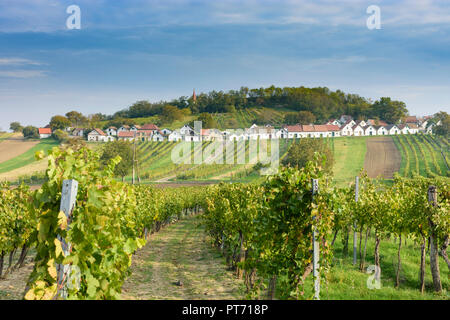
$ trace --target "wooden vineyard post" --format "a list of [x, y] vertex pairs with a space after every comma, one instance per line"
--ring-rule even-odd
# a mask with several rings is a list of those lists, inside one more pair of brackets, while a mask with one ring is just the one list
[[[60, 207], [60, 211], [64, 212], [67, 218], [67, 231], [69, 228], [69, 226], [72, 219], [72, 215], [75, 204], [78, 188], [78, 182], [75, 180], [64, 180], [63, 184], [61, 202]], [[58, 288], [57, 297], [59, 297], [66, 300], [68, 293], [68, 287], [67, 283], [71, 280], [71, 266], [67, 265], [57, 264], [57, 284]], [[71, 251], [71, 243], [66, 243], [65, 239], [58, 236], [58, 240], [61, 241], [62, 250], [65, 257], [69, 255]]]
[[[356, 265], [357, 259], [357, 225], [355, 220], [353, 228], [354, 229], [353, 238], [353, 265]], [[359, 177], [357, 176], [355, 180], [355, 202], [358, 202], [359, 196]]]
[[[319, 259], [320, 255], [319, 240], [317, 228], [316, 226], [313, 226], [313, 266], [314, 288], [314, 300], [320, 300], [320, 284]], [[312, 179], [312, 194], [313, 202], [315, 196], [319, 190], [318, 179]], [[318, 219], [318, 217], [314, 216], [313, 219], [314, 220]]]
[[[429, 216], [428, 220], [430, 227], [431, 232], [430, 233], [430, 266], [435, 292], [442, 292], [442, 283], [440, 277], [439, 265], [438, 244], [438, 237], [436, 233], [436, 227], [434, 223]], [[437, 190], [436, 186], [430, 186], [428, 190], [428, 201], [432, 207], [437, 207]]]

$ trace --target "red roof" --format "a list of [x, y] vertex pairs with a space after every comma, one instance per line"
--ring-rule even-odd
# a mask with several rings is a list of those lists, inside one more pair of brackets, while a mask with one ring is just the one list
[[287, 131], [290, 132], [303, 132], [301, 125], [295, 125], [291, 126], [286, 126]]
[[106, 136], [106, 134], [100, 129], [96, 128], [95, 127], [93, 131], [97, 132], [98, 134], [102, 136]]
[[325, 132], [329, 131], [328, 128], [328, 126], [326, 125], [315, 125], [313, 126], [316, 133], [317, 132]]
[[340, 131], [340, 127], [336, 125], [326, 125], [327, 129], [327, 131]]
[[51, 128], [39, 128], [39, 134], [52, 134], [52, 132]]
[[119, 132], [118, 135], [119, 138], [127, 138], [131, 137], [133, 138], [135, 137], [135, 133], [134, 132], [130, 132], [122, 131], [123, 132]]
[[417, 117], [415, 116], [408, 116], [407, 118], [406, 116], [405, 122], [408, 123], [414, 123], [418, 121]]
[[[138, 134], [142, 134], [146, 136], [151, 136], [153, 132], [153, 130], [138, 130], [138, 132], [137, 130]], [[134, 132], [129, 132], [132, 133]], [[131, 136], [133, 136], [132, 134]]]
[[153, 124], [147, 124], [141, 127], [142, 130], [158, 130], [158, 131], [160, 130], [159, 127]]
[[303, 131], [306, 132], [315, 132], [315, 129], [313, 125], [302, 125]]

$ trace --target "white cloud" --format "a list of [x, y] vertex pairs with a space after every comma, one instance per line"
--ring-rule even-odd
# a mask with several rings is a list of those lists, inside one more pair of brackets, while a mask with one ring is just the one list
[[0, 77], [13, 78], [17, 78], [24, 79], [40, 77], [46, 76], [46, 72], [41, 70], [11, 70], [7, 71], [0, 71]]
[[42, 65], [42, 63], [34, 61], [28, 59], [18, 58], [0, 58], [0, 66], [22, 65]]

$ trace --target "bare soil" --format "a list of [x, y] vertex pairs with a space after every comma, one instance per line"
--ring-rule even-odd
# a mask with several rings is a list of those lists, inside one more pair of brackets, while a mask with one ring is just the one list
[[23, 136], [15, 134], [15, 135], [2, 141], [0, 144], [0, 163], [14, 158], [24, 153], [40, 142], [41, 141], [30, 141], [24, 140]]
[[195, 300], [244, 299], [244, 289], [243, 282], [235, 277], [231, 271], [227, 270], [224, 259], [216, 249], [211, 246], [202, 229], [198, 227], [199, 217], [189, 217], [169, 226], [157, 233], [151, 235], [147, 245], [134, 255], [131, 269], [132, 273], [123, 286], [122, 298], [126, 300], [175, 300], [182, 299]]
[[401, 155], [394, 142], [392, 137], [378, 137], [367, 139], [367, 154], [366, 152], [364, 167], [370, 178], [376, 178], [380, 176], [385, 179], [392, 179], [394, 173], [400, 171], [401, 161]]
[[[30, 275], [33, 269], [34, 263], [34, 254], [32, 251], [26, 258], [24, 267], [15, 270], [10, 273], [4, 278], [0, 278], [0, 300], [22, 300], [27, 282]], [[14, 263], [15, 263], [20, 255], [20, 251], [18, 251], [15, 256]], [[6, 268], [5, 265], [4, 272]]]

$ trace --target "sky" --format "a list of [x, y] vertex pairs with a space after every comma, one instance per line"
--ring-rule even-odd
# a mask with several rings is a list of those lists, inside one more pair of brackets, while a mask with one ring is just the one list
[[[405, 102], [412, 115], [429, 115], [441, 110], [450, 112], [450, 0], [397, 0], [393, 1], [365, 0], [219, 0], [0, 0], [0, 129], [7, 130], [11, 121], [19, 121], [24, 125], [45, 126], [52, 116], [74, 110], [87, 114], [97, 113], [112, 114], [140, 100], [159, 101], [191, 95], [194, 88], [198, 92], [238, 89], [242, 86], [256, 88], [273, 85], [281, 87], [287, 86], [326, 87], [360, 95], [373, 100], [388, 96]], [[81, 14], [80, 29], [68, 29], [66, 23], [71, 14], [65, 11], [71, 5], [79, 6]], [[380, 8], [381, 28], [369, 30], [367, 8], [373, 4]]]

